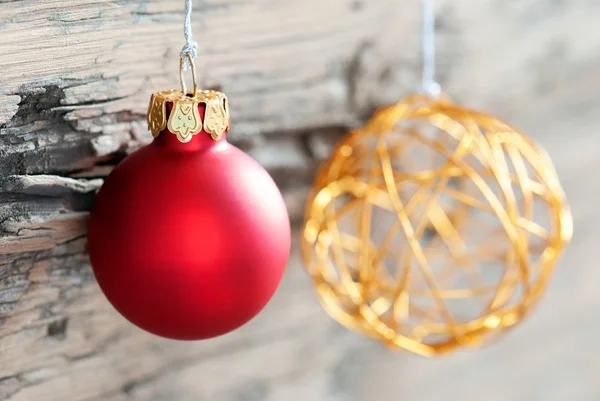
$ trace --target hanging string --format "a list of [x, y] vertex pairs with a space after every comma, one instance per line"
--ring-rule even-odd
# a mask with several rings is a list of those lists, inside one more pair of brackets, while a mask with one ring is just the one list
[[186, 43], [183, 47], [180, 54], [183, 59], [182, 70], [187, 70], [191, 67], [187, 54], [193, 61], [197, 55], [197, 43], [193, 40], [192, 33], [191, 21], [192, 7], [192, 0], [185, 0], [185, 10], [184, 33]]
[[422, 0], [422, 44], [423, 60], [422, 83], [422, 90], [429, 95], [436, 98], [441, 92], [441, 87], [435, 80], [436, 59], [435, 44], [435, 16], [433, 4], [433, 0]]

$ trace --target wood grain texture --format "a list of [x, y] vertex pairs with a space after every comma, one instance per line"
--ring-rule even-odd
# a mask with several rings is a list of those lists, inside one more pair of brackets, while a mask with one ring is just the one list
[[[520, 127], [544, 145], [554, 159], [573, 210], [576, 234], [544, 300], [532, 318], [501, 342], [479, 352], [463, 352], [434, 362], [388, 351], [339, 327], [319, 308], [295, 248], [282, 286], [264, 313], [241, 330], [213, 341], [189, 344], [157, 339], [131, 326], [113, 310], [97, 289], [86, 256], [85, 225], [94, 193], [111, 167], [129, 152], [150, 140], [143, 118], [150, 92], [177, 87], [177, 55], [182, 44], [182, 2], [170, 0], [0, 0], [0, 401], [56, 400], [81, 401], [215, 401], [368, 401], [427, 400], [596, 401], [600, 398], [600, 350], [595, 344], [600, 332], [600, 298], [596, 251], [600, 230], [600, 183], [593, 174], [600, 169], [600, 26], [600, 3], [594, 0], [552, 1], [438, 0], [439, 80], [446, 91], [461, 102], [496, 114]], [[203, 86], [222, 88], [231, 99], [232, 140], [267, 167], [282, 188], [293, 219], [300, 219], [307, 187], [316, 166], [346, 129], [364, 121], [376, 106], [394, 101], [415, 89], [419, 74], [418, 1], [312, 0], [197, 0], [193, 30], [201, 48], [198, 65]]]
[[[19, 103], [27, 103], [27, 91], [44, 94], [48, 109], [58, 114], [76, 130], [86, 132], [91, 136], [131, 131], [123, 137], [116, 138], [115, 150], [145, 133], [145, 129], [128, 123], [127, 119], [137, 119], [145, 113], [150, 92], [178, 86], [178, 52], [183, 42], [181, 4], [170, 0], [142, 1], [85, 1], [71, 0], [58, 2], [26, 0], [2, 3], [3, 28], [0, 43], [0, 53], [11, 56], [0, 59], [0, 67], [5, 71], [0, 82], [1, 124], [18, 115]], [[264, 132], [309, 129], [316, 126], [346, 124], [354, 118], [347, 94], [350, 84], [346, 69], [363, 42], [375, 42], [389, 24], [381, 24], [382, 19], [393, 22], [389, 13], [394, 1], [386, 0], [356, 6], [352, 1], [332, 0], [325, 3], [297, 1], [271, 1], [243, 2], [227, 1], [205, 2], [194, 12], [195, 30], [201, 56], [197, 62], [204, 87], [218, 86], [229, 95], [233, 109], [233, 138]], [[122, 121], [112, 121], [118, 115]]]

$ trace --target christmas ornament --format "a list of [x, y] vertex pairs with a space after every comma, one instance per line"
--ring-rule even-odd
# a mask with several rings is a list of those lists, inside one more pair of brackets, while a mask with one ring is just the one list
[[[197, 90], [193, 53], [184, 47], [180, 62], [182, 90], [163, 91], [152, 95], [148, 112], [148, 126], [155, 138], [152, 143], [131, 154], [112, 171], [97, 195], [90, 218], [88, 236], [90, 260], [99, 285], [110, 302], [125, 318], [143, 329], [160, 336], [183, 340], [207, 339], [234, 330], [254, 317], [272, 297], [283, 275], [290, 249], [290, 225], [283, 199], [271, 177], [257, 162], [227, 141], [226, 136], [229, 126], [229, 111], [226, 97], [222, 92]], [[186, 90], [183, 72], [187, 59], [195, 85], [192, 91]]]
[[426, 33], [424, 86], [429, 94], [409, 96], [395, 105], [380, 110], [365, 127], [356, 130], [338, 143], [331, 157], [320, 170], [308, 201], [302, 239], [304, 259], [324, 309], [344, 326], [374, 338], [389, 346], [428, 356], [445, 353], [460, 347], [480, 346], [521, 321], [537, 302], [546, 287], [556, 261], [572, 234], [572, 220], [557, 175], [547, 154], [529, 138], [494, 117], [458, 106], [443, 95], [438, 96], [439, 87], [433, 80], [433, 23], [431, 3], [425, 1]]

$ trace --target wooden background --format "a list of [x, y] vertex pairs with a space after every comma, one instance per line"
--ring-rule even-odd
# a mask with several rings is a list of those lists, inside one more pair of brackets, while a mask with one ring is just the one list
[[[0, 400], [15, 401], [203, 401], [431, 401], [444, 399], [466, 401], [598, 401], [600, 397], [600, 271], [597, 254], [600, 237], [600, 53], [600, 3], [596, 0], [438, 0], [439, 79], [445, 91], [464, 103], [494, 113], [523, 128], [546, 147], [554, 159], [574, 212], [575, 236], [543, 302], [531, 319], [501, 342], [483, 350], [463, 352], [435, 361], [388, 351], [339, 327], [319, 309], [295, 249], [284, 282], [265, 312], [241, 330], [209, 342], [181, 343], [154, 338], [127, 324], [107, 303], [95, 284], [86, 257], [85, 222], [94, 193], [111, 167], [129, 152], [150, 140], [143, 120], [150, 92], [177, 87], [178, 52], [182, 44], [183, 0], [0, 0]], [[268, 168], [283, 189], [293, 221], [299, 221], [306, 189], [314, 170], [336, 138], [368, 117], [374, 107], [393, 101], [415, 89], [419, 75], [419, 4], [417, 0], [203, 0], [195, 2], [194, 32], [200, 47], [199, 67], [203, 86], [222, 88], [230, 98], [233, 128], [229, 137]]]

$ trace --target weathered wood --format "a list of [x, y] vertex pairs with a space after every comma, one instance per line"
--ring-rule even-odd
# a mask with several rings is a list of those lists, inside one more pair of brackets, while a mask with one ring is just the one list
[[[274, 401], [440, 399], [597, 400], [600, 352], [594, 345], [600, 329], [593, 316], [600, 314], [599, 273], [595, 261], [595, 239], [600, 237], [600, 185], [593, 172], [598, 170], [600, 86], [600, 3], [593, 0], [550, 2], [541, 0], [503, 1], [438, 1], [439, 78], [445, 90], [460, 101], [497, 114], [519, 126], [543, 143], [554, 159], [574, 212], [576, 235], [543, 302], [533, 318], [500, 343], [479, 353], [465, 353], [434, 362], [392, 353], [339, 327], [319, 309], [295, 249], [284, 283], [264, 313], [241, 330], [213, 341], [189, 344], [157, 339], [131, 326], [112, 309], [96, 287], [86, 256], [85, 225], [95, 189], [117, 160], [150, 139], [143, 119], [150, 92], [177, 87], [177, 55], [182, 43], [182, 2], [170, 0], [59, 1], [0, 0], [0, 400], [29, 401], [38, 399], [79, 401], [172, 400]], [[198, 65], [203, 86], [222, 88], [230, 98], [233, 125], [231, 139], [268, 167], [282, 188], [294, 222], [298, 221], [309, 181], [319, 160], [325, 158], [335, 138], [365, 119], [376, 106], [393, 101], [416, 88], [419, 72], [418, 1], [315, 0], [255, 1], [210, 0], [195, 3], [194, 32], [200, 46]]]
[[[183, 43], [181, 3], [168, 0], [142, 1], [108, 1], [104, 2], [69, 0], [56, 7], [47, 2], [26, 0], [3, 2], [0, 9], [4, 27], [0, 41], [0, 66], [3, 72], [0, 82], [0, 124], [5, 124], [3, 137], [31, 149], [12, 148], [13, 159], [5, 157], [4, 170], [12, 174], [27, 173], [63, 172], [90, 167], [91, 157], [101, 157], [148, 139], [142, 117], [145, 113], [149, 96], [154, 91], [178, 87], [178, 51]], [[320, 126], [345, 125], [356, 120], [346, 94], [353, 78], [345, 72], [359, 44], [366, 41], [374, 43], [381, 30], [381, 18], [393, 22], [389, 14], [394, 2], [390, 0], [361, 4], [358, 13], [353, 2], [334, 0], [324, 4], [295, 1], [282, 3], [269, 1], [245, 3], [220, 1], [197, 7], [194, 15], [196, 37], [200, 45], [198, 67], [204, 87], [218, 86], [230, 96], [234, 129], [230, 136], [238, 140], [262, 133], [309, 129]], [[38, 138], [37, 142], [24, 140], [27, 135]], [[54, 158], [50, 162], [42, 157], [50, 155]], [[45, 150], [36, 151], [38, 144]], [[42, 120], [44, 124], [30, 124]]]

